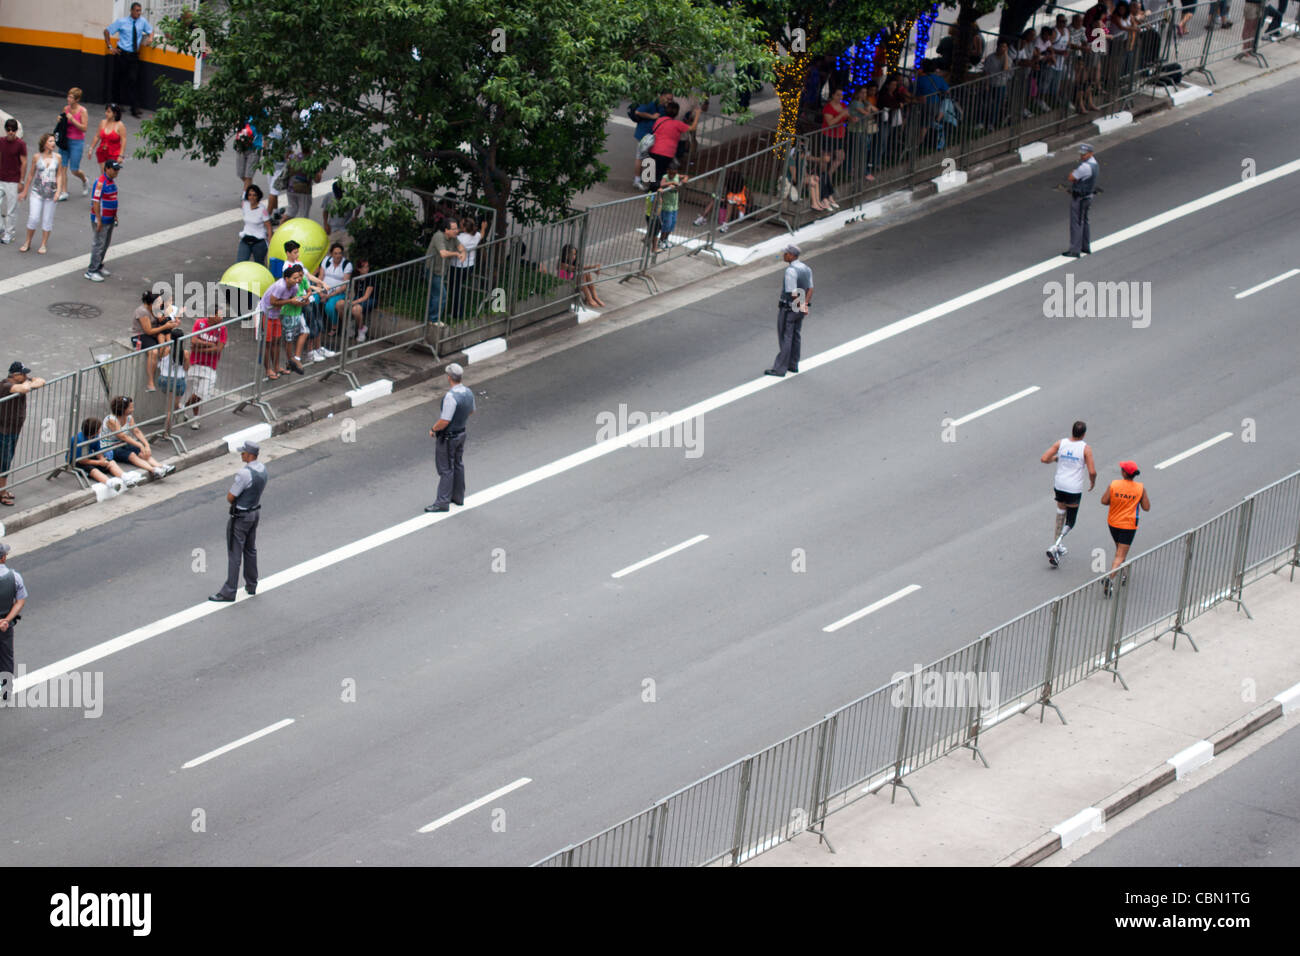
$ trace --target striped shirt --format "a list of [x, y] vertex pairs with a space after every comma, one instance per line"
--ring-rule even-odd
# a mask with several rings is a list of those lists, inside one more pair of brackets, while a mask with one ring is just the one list
[[[101, 175], [96, 181], [92, 193], [92, 202], [99, 202], [101, 211], [101, 217], [104, 223], [115, 222], [118, 205], [118, 191], [115, 181], [105, 175]], [[92, 207], [92, 223], [94, 222], [93, 205]]]

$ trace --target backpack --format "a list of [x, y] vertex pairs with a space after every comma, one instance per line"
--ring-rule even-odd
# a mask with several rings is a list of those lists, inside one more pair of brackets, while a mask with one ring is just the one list
[[68, 130], [69, 123], [66, 113], [61, 113], [58, 121], [53, 131], [55, 138], [56, 146], [59, 150], [66, 151], [69, 149]]
[[629, 105], [627, 113], [629, 118], [634, 124], [638, 125], [643, 121], [636, 115], [638, 110], [638, 104], [634, 101]]

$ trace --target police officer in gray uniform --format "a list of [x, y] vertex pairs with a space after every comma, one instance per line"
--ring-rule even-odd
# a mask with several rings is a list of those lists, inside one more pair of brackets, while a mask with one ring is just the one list
[[15, 667], [14, 650], [14, 626], [20, 615], [28, 595], [21, 575], [8, 567], [6, 561], [11, 549], [8, 544], [0, 544], [0, 700], [8, 701]]
[[1080, 163], [1069, 176], [1069, 187], [1071, 195], [1070, 220], [1070, 248], [1061, 255], [1077, 258], [1082, 254], [1091, 254], [1089, 212], [1093, 196], [1097, 192], [1099, 165], [1093, 153], [1093, 146], [1083, 143], [1079, 147]]
[[778, 338], [780, 350], [772, 368], [765, 370], [765, 374], [782, 377], [789, 371], [797, 374], [801, 350], [801, 323], [808, 313], [813, 291], [813, 281], [812, 270], [805, 263], [798, 261], [800, 250], [797, 245], [788, 245], [783, 252], [783, 261], [787, 264], [779, 303], [778, 320]]
[[463, 368], [457, 363], [452, 363], [445, 368], [450, 388], [445, 394], [442, 401], [439, 419], [430, 430], [430, 436], [436, 438], [435, 463], [439, 477], [437, 500], [424, 508], [425, 512], [448, 512], [451, 504], [463, 505], [465, 482], [463, 462], [467, 419], [476, 410], [472, 390], [462, 384]]
[[231, 602], [235, 600], [242, 557], [246, 593], [251, 596], [255, 594], [258, 581], [257, 556], [255, 541], [260, 516], [261, 498], [268, 481], [268, 474], [264, 465], [257, 460], [260, 450], [258, 444], [252, 441], [245, 441], [240, 450], [244, 466], [239, 471], [226, 497], [230, 507], [230, 516], [227, 529], [228, 577], [222, 589], [208, 599], [215, 602]]

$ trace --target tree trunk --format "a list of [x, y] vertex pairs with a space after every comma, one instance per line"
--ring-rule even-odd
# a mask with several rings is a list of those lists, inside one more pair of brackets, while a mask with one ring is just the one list
[[978, 31], [978, 12], [973, 0], [961, 0], [956, 23], [957, 31], [954, 37], [952, 62], [950, 71], [949, 82], [950, 86], [956, 86], [964, 82], [970, 68], [970, 57], [969, 53], [974, 36]]
[[999, 25], [999, 36], [1011, 42], [1020, 35], [1033, 15], [1043, 4], [1043, 0], [1009, 0], [1003, 7]]
[[778, 95], [781, 107], [779, 116], [777, 142], [791, 139], [796, 135], [801, 101], [808, 70], [813, 58], [807, 53], [791, 53], [778, 57], [774, 65], [774, 88]]

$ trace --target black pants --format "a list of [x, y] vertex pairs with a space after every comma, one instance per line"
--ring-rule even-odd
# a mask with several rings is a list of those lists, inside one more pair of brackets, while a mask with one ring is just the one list
[[0, 685], [0, 700], [8, 700], [12, 687], [13, 673], [15, 668], [14, 653], [14, 626], [10, 625], [8, 629], [0, 634]]
[[463, 453], [467, 434], [463, 431], [436, 441], [435, 464], [439, 477], [437, 498], [435, 504], [440, 507], [452, 504], [463, 505], [465, 489], [465, 475], [463, 463]]
[[136, 110], [140, 101], [140, 59], [137, 53], [120, 52], [114, 56], [114, 84], [116, 91], [116, 103], [124, 109]]
[[1090, 254], [1090, 226], [1089, 215], [1092, 198], [1075, 196], [1071, 198], [1070, 221], [1070, 247], [1069, 251], [1073, 254]]
[[773, 369], [778, 372], [797, 371], [801, 350], [801, 327], [803, 314], [783, 305], [779, 307], [778, 322], [778, 338], [780, 350], [773, 364]]
[[228, 520], [227, 535], [228, 561], [228, 577], [220, 592], [223, 596], [233, 597], [237, 590], [242, 558], [246, 589], [250, 592], [255, 592], [258, 580], [257, 553], [255, 543], [260, 511], [234, 515]]

